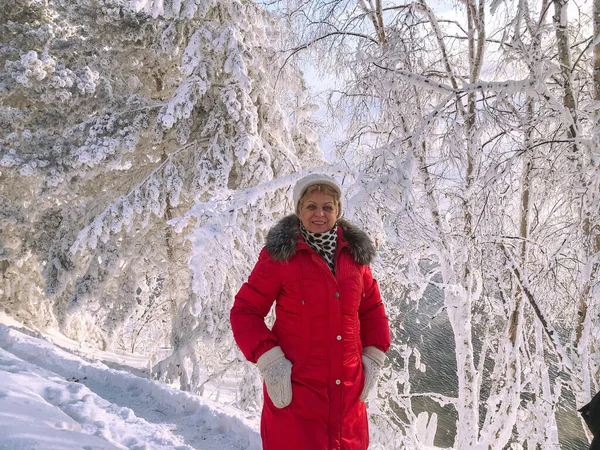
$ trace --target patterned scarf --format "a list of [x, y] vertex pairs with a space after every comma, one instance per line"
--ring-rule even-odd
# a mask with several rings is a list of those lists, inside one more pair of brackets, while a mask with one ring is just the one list
[[305, 242], [323, 258], [334, 275], [335, 275], [334, 256], [337, 244], [337, 224], [330, 231], [323, 233], [313, 233], [309, 231], [301, 224], [301, 232]]

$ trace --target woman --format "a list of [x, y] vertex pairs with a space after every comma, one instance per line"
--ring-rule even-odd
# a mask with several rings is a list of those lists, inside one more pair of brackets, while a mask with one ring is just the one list
[[[369, 442], [365, 400], [375, 384], [390, 344], [388, 322], [377, 285], [368, 266], [375, 255], [375, 248], [365, 233], [342, 219], [341, 189], [334, 179], [326, 175], [312, 174], [298, 181], [292, 193], [297, 214], [285, 217], [268, 233], [267, 242], [248, 280], [236, 295], [231, 314], [231, 326], [237, 343], [247, 359], [257, 365], [264, 380], [264, 403], [261, 421], [262, 450], [366, 450]], [[272, 331], [266, 326], [264, 320], [274, 301], [276, 318]]]

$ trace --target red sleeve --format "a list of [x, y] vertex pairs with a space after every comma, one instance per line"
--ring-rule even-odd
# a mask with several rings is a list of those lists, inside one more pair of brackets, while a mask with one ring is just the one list
[[377, 282], [373, 277], [369, 267], [365, 266], [363, 275], [364, 287], [363, 296], [359, 308], [360, 334], [363, 347], [374, 346], [385, 353], [388, 350], [390, 345], [390, 332], [388, 319], [385, 312]]
[[235, 297], [234, 304], [230, 312], [230, 320], [235, 341], [246, 358], [253, 363], [265, 352], [278, 345], [276, 337], [266, 325], [264, 319], [280, 291], [281, 283], [279, 276], [278, 264], [272, 259], [266, 249], [262, 249], [259, 259], [249, 277], [248, 281], [244, 283]]

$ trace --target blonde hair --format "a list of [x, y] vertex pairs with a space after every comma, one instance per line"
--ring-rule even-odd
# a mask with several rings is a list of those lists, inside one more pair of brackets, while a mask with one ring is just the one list
[[327, 185], [323, 184], [316, 184], [308, 187], [298, 202], [299, 210], [301, 212], [304, 203], [310, 195], [317, 191], [321, 192], [328, 195], [332, 196], [334, 200], [334, 205], [336, 213], [339, 217], [340, 207], [340, 197], [337, 191], [331, 187]]

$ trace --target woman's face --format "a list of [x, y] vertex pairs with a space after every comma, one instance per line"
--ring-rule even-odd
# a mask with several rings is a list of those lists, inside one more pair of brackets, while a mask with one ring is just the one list
[[320, 191], [314, 191], [307, 197], [301, 207], [300, 214], [300, 219], [305, 228], [312, 233], [321, 233], [329, 231], [334, 227], [338, 213], [333, 196]]

